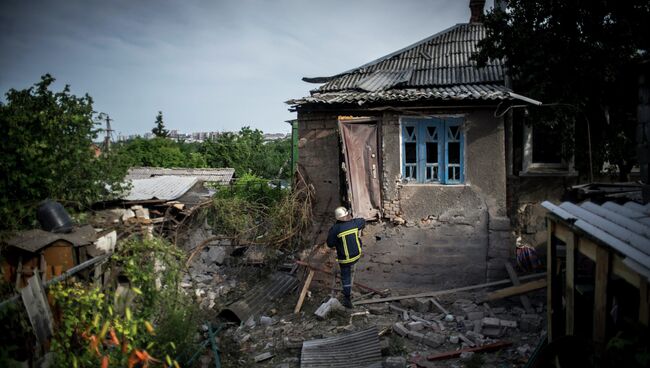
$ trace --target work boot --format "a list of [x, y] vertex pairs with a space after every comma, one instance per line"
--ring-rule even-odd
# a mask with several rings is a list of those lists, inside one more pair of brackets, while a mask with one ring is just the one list
[[344, 297], [341, 303], [344, 307], [349, 309], [353, 308], [353, 305], [349, 297]]

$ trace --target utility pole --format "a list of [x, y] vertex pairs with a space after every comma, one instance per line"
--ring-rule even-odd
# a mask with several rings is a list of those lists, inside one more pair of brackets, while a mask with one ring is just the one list
[[108, 153], [110, 150], [111, 139], [111, 135], [113, 131], [111, 128], [111, 122], [112, 120], [108, 114], [105, 114], [105, 119], [106, 127], [105, 132], [106, 130], [106, 134], [104, 142], [104, 150]]

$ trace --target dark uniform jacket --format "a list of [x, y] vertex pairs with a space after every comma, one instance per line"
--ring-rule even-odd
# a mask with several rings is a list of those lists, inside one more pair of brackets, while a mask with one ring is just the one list
[[351, 264], [355, 262], [360, 258], [362, 251], [362, 243], [359, 237], [359, 231], [365, 227], [365, 220], [361, 218], [356, 218], [348, 221], [337, 221], [330, 229], [328, 234], [327, 243], [328, 247], [332, 248], [336, 248], [337, 256], [337, 261], [342, 264]]

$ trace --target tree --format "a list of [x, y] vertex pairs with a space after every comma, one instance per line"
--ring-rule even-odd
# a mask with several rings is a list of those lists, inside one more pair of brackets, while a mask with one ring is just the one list
[[165, 129], [162, 111], [159, 111], [156, 117], [155, 126], [152, 130], [152, 132], [156, 137], [163, 138], [167, 138], [169, 135], [169, 131]]
[[122, 181], [126, 173], [126, 165], [113, 154], [105, 154], [96, 158], [91, 147], [99, 132], [93, 119], [94, 115], [91, 96], [75, 97], [67, 84], [61, 92], [54, 92], [49, 89], [55, 79], [47, 73], [32, 87], [21, 90], [10, 89], [6, 94], [6, 103], [0, 103], [0, 138], [2, 145], [0, 152], [0, 174], [4, 179], [0, 183], [0, 222], [5, 230], [27, 225], [34, 218], [35, 209], [40, 201], [49, 198], [62, 201], [67, 205], [74, 204], [81, 207], [118, 193], [123, 189]]
[[[587, 132], [591, 132], [591, 146], [594, 150], [595, 168], [605, 160], [617, 165], [622, 180], [635, 162], [634, 141], [634, 118], [636, 106], [636, 66], [642, 58], [647, 58], [650, 38], [650, 4], [647, 0], [543, 1], [509, 0], [505, 11], [498, 8], [492, 10], [483, 18], [488, 36], [478, 44], [482, 51], [475, 57], [481, 66], [491, 59], [505, 59], [509, 74], [514, 78], [514, 88], [517, 92], [542, 101], [547, 105], [541, 108], [530, 108], [530, 120], [535, 124], [559, 126], [566, 134], [576, 131], [575, 151], [577, 164], [588, 162], [586, 157], [589, 144]], [[581, 171], [588, 171], [587, 167], [583, 164]]]

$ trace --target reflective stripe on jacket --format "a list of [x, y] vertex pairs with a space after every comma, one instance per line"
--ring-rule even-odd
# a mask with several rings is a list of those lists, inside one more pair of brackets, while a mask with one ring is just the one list
[[365, 227], [365, 220], [360, 218], [356, 218], [351, 220], [342, 222], [340, 221], [333, 225], [328, 234], [327, 245], [331, 248], [336, 248], [337, 254], [337, 261], [342, 264], [347, 264], [352, 263], [358, 260], [362, 253], [362, 243], [359, 237], [359, 231]]

